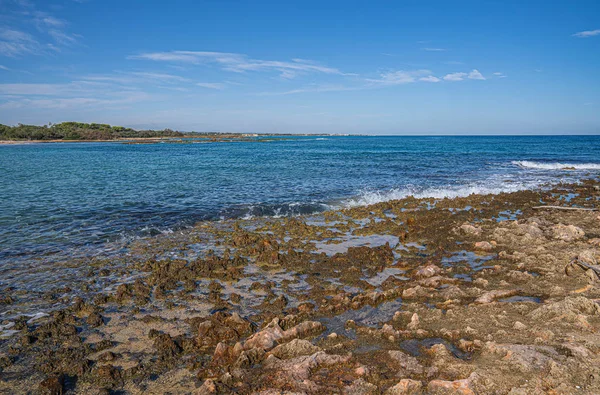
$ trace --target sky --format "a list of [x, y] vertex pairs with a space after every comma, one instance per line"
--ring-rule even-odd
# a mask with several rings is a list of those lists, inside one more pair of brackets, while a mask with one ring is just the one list
[[170, 129], [204, 132], [283, 133], [438, 134], [600, 134], [600, 0], [411, 1], [347, 1], [137, 0], [0, 0], [0, 124], [42, 124], [70, 121], [107, 123], [137, 128]]

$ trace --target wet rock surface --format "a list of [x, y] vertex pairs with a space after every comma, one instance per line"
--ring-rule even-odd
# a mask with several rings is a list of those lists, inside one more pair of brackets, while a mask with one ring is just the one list
[[[551, 191], [531, 191], [441, 200], [411, 198], [305, 217], [277, 218], [199, 223], [191, 230], [131, 242], [125, 255], [112, 259], [89, 259], [87, 277], [38, 294], [15, 288], [0, 290], [0, 393], [87, 394], [169, 393], [174, 394], [377, 394], [600, 393], [600, 286], [592, 270], [567, 265], [575, 258], [591, 266], [600, 262], [600, 219], [596, 212], [532, 209], [560, 194], [577, 194], [568, 205], [594, 208], [600, 197], [591, 180], [575, 185], [563, 185]], [[498, 220], [504, 212], [519, 213], [516, 220]], [[44, 312], [31, 310], [44, 305]]]

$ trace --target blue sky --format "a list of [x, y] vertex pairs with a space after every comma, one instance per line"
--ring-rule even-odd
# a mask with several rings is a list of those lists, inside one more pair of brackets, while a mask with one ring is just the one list
[[0, 0], [0, 124], [43, 124], [70, 120], [116, 124], [141, 128], [170, 128], [190, 131], [401, 134], [600, 134], [600, 2], [596, 0], [460, 1], [296, 1], [186, 0], [170, 1], [138, 0]]

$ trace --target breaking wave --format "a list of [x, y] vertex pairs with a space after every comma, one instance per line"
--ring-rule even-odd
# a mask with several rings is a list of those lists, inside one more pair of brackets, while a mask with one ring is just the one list
[[549, 170], [600, 170], [600, 164], [594, 163], [578, 163], [580, 164], [551, 162], [549, 163], [529, 161], [513, 161], [512, 164], [524, 168], [528, 169]]
[[395, 200], [399, 200], [411, 196], [417, 198], [433, 198], [438, 199], [464, 197], [474, 194], [480, 194], [482, 195], [515, 192], [540, 187], [540, 183], [532, 182], [530, 183], [521, 183], [517, 184], [513, 183], [504, 185], [493, 186], [475, 185], [468, 185], [453, 187], [434, 187], [422, 189], [408, 187], [404, 188], [397, 188], [381, 191], [365, 191], [354, 198], [349, 199], [342, 202], [342, 207], [349, 208], [370, 205]]

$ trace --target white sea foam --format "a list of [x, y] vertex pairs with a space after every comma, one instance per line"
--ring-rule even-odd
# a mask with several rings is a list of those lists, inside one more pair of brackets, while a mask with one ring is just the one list
[[366, 191], [354, 198], [342, 202], [342, 206], [347, 208], [370, 205], [393, 200], [397, 200], [412, 196], [416, 198], [433, 198], [438, 199], [464, 197], [474, 194], [495, 194], [513, 192], [539, 187], [539, 183], [513, 183], [493, 186], [493, 184], [488, 186], [480, 185], [468, 185], [453, 187], [443, 187], [429, 188], [421, 190], [410, 188], [396, 188], [384, 191]]
[[582, 163], [578, 164], [566, 163], [561, 163], [555, 162], [549, 163], [529, 161], [513, 161], [512, 164], [518, 166], [522, 168], [544, 170], [561, 170], [565, 169], [588, 170], [600, 170], [600, 164], [596, 163]]

